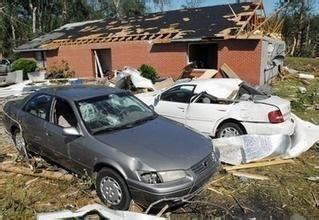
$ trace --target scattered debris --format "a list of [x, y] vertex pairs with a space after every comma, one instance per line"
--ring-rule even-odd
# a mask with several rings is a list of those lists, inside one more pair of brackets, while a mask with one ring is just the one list
[[283, 159], [277, 159], [275, 160], [262, 162], [258, 162], [247, 164], [238, 165], [234, 166], [224, 166], [223, 168], [227, 171], [229, 171], [241, 169], [247, 169], [260, 167], [276, 165], [289, 163], [293, 163], [295, 162], [291, 159], [281, 160]]
[[8, 172], [25, 175], [31, 176], [44, 178], [58, 180], [67, 181], [71, 181], [73, 177], [73, 175], [69, 174], [63, 174], [59, 172], [55, 172], [43, 170], [42, 171], [41, 173], [36, 173], [29, 169], [24, 167], [19, 167], [15, 165], [9, 164], [1, 164], [0, 167], [0, 171]]
[[214, 78], [218, 72], [218, 70], [210, 69], [211, 70], [207, 70], [199, 77], [197, 78], [199, 79], [207, 79]]
[[319, 176], [314, 176], [310, 177], [307, 177], [308, 180], [313, 181], [319, 181]]
[[166, 78], [165, 80], [157, 82], [155, 82], [154, 86], [155, 90], [160, 90], [168, 88], [174, 84], [174, 80], [170, 77]]
[[302, 73], [298, 74], [298, 77], [301, 79], [311, 80], [315, 78], [315, 76], [311, 74], [300, 74]]
[[299, 92], [303, 94], [307, 92], [307, 89], [304, 87], [300, 86], [296, 87], [298, 88]]
[[261, 175], [255, 174], [247, 173], [236, 171], [230, 171], [230, 172], [233, 176], [242, 177], [248, 178], [250, 179], [265, 180], [269, 180], [269, 177]]
[[311, 193], [315, 202], [315, 205], [318, 209], [319, 207], [319, 199], [318, 201], [314, 193], [312, 191]]
[[233, 137], [214, 139], [213, 142], [214, 146], [218, 148], [221, 154], [220, 160], [226, 163], [236, 165], [243, 163], [247, 163], [271, 157], [278, 156], [286, 159], [296, 157], [306, 151], [316, 143], [319, 139], [319, 126], [313, 124], [309, 122], [301, 120], [300, 118], [293, 114], [293, 120], [296, 122], [294, 135], [291, 136], [287, 135], [246, 135]]
[[221, 73], [225, 78], [238, 78], [239, 80], [239, 76], [225, 63], [220, 67]]
[[120, 71], [116, 77], [116, 87], [120, 88], [124, 88], [126, 87], [125, 84], [127, 84], [127, 81], [129, 78], [135, 88], [140, 89], [146, 89], [155, 90], [154, 86], [151, 80], [145, 78], [141, 76], [141, 74], [137, 69], [130, 67], [124, 67], [123, 70]]
[[137, 220], [141, 219], [146, 220], [156, 220], [156, 219], [160, 220], [164, 220], [165, 218], [138, 213], [134, 212], [126, 211], [113, 210], [99, 204], [92, 204], [83, 207], [79, 209], [74, 212], [68, 210], [48, 213], [41, 213], [37, 214], [37, 219], [40, 220], [66, 219], [72, 219], [85, 218], [91, 219], [90, 216], [97, 215], [99, 220], [100, 218], [101, 217], [106, 219], [119, 220]]

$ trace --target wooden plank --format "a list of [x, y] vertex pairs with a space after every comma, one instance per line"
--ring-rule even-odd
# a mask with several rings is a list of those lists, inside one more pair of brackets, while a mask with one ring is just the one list
[[241, 177], [245, 177], [250, 179], [265, 180], [269, 180], [269, 177], [262, 175], [254, 174], [250, 173], [246, 173], [237, 171], [230, 171], [230, 173], [234, 176]]
[[229, 171], [241, 169], [245, 169], [261, 167], [275, 165], [290, 163], [294, 163], [295, 162], [291, 159], [284, 160], [280, 159], [278, 160], [268, 161], [264, 162], [260, 162], [245, 164], [234, 166], [228, 166], [222, 167], [227, 171]]
[[228, 66], [225, 62], [220, 68], [225, 75], [229, 78], [239, 78], [237, 79], [241, 78]]
[[31, 170], [27, 168], [23, 167], [19, 167], [11, 165], [0, 165], [0, 171], [13, 173], [25, 175], [30, 176], [38, 177], [56, 180], [71, 181], [73, 177], [73, 175], [67, 174], [63, 174], [59, 172], [47, 171], [43, 171], [40, 173], [35, 173]]

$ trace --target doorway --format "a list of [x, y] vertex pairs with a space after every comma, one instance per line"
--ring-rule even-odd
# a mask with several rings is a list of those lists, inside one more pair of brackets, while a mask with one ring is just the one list
[[93, 51], [93, 56], [95, 71], [95, 75], [98, 79], [98, 77], [103, 78], [108, 75], [108, 74], [112, 69], [112, 64], [111, 49], [96, 49], [94, 50]]

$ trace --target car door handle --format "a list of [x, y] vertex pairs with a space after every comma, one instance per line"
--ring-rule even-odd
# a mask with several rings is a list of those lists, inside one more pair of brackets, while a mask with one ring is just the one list
[[185, 108], [183, 107], [178, 107], [178, 109], [185, 110]]

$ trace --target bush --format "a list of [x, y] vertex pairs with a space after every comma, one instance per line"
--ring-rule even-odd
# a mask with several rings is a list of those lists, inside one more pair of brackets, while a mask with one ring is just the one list
[[48, 69], [49, 74], [48, 77], [50, 79], [57, 79], [66, 78], [70, 78], [74, 77], [75, 73], [74, 71], [70, 69], [68, 62], [64, 60], [62, 60], [61, 63], [58, 63], [52, 66]]
[[154, 82], [157, 78], [158, 80], [158, 77], [155, 69], [151, 66], [144, 64], [139, 68], [139, 72], [140, 71], [142, 76], [153, 81]]
[[21, 58], [14, 61], [11, 66], [12, 71], [22, 70], [23, 72], [23, 78], [25, 79], [29, 78], [27, 76], [27, 73], [34, 72], [37, 68], [37, 63], [33, 60], [25, 59]]

